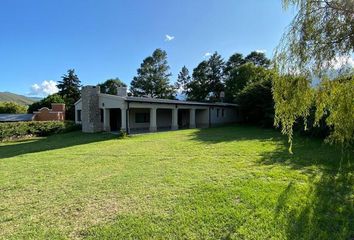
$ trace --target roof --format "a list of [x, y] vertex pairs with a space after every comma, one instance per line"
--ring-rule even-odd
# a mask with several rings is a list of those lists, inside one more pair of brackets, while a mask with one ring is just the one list
[[208, 103], [204, 102], [186, 101], [179, 100], [163, 99], [154, 98], [142, 97], [125, 97], [126, 100], [130, 102], [142, 102], [153, 103], [172, 104], [192, 105], [211, 106], [230, 106], [234, 107], [238, 106], [237, 104], [225, 103], [217, 102], [219, 103]]
[[[164, 99], [155, 98], [143, 97], [133, 97], [129, 96], [125, 97], [107, 94], [100, 93], [100, 95], [112, 98], [121, 99], [130, 102], [148, 103], [169, 104], [189, 105], [208, 106], [230, 107], [235, 107], [239, 106], [238, 104], [226, 103], [219, 102], [215, 103], [198, 102], [192, 101], [184, 101], [180, 100]], [[81, 99], [77, 102], [78, 103]]]
[[32, 121], [34, 115], [32, 114], [0, 114], [0, 122], [10, 122], [27, 121]]

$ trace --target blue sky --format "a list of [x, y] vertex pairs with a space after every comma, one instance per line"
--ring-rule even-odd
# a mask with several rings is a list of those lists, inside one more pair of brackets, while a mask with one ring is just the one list
[[[273, 51], [294, 14], [293, 10], [283, 11], [280, 0], [174, 0], [154, 0], [144, 1], [128, 0], [124, 1], [116, 0], [32, 0], [0, 0], [0, 91], [8, 91], [28, 95], [32, 90], [38, 95], [44, 94], [52, 89], [50, 80], [57, 81], [70, 67], [75, 69], [83, 85], [96, 84], [110, 78], [117, 77], [129, 84], [144, 58], [151, 54], [157, 47], [167, 51], [168, 59], [172, 74], [171, 81], [174, 82], [180, 69], [185, 65], [191, 70], [205, 58], [205, 54], [217, 51], [226, 59], [235, 52], [246, 54], [253, 50], [265, 50], [268, 57], [272, 56]], [[174, 37], [171, 41], [166, 41], [166, 35]]]

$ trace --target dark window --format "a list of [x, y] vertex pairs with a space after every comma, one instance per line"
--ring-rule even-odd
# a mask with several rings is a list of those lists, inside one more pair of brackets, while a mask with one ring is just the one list
[[136, 113], [135, 116], [135, 122], [138, 123], [146, 123], [150, 122], [150, 114], [148, 113]]
[[104, 120], [104, 110], [102, 109], [100, 109], [100, 119], [102, 123]]
[[217, 109], [217, 118], [218, 118], [220, 113], [220, 109], [218, 107]]
[[224, 109], [222, 109], [222, 117], [224, 117]]
[[77, 121], [81, 122], [81, 110], [77, 110]]

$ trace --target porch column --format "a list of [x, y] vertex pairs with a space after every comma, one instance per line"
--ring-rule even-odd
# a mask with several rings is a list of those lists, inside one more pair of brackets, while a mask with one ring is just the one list
[[176, 108], [172, 109], [172, 121], [171, 130], [177, 130], [178, 128], [178, 110], [179, 109]]
[[189, 128], [194, 128], [196, 127], [195, 114], [195, 109], [191, 108], [193, 109], [190, 109], [190, 115], [189, 113], [190, 117], [189, 124]]
[[156, 110], [158, 109], [154, 108], [150, 108], [150, 125], [149, 130], [150, 132], [154, 132], [157, 131], [156, 115]]
[[126, 124], [126, 110], [125, 108], [121, 108], [121, 131], [125, 131], [125, 132], [127, 131]]
[[104, 127], [104, 131], [110, 131], [110, 109], [105, 108], [103, 109], [104, 117], [103, 115]]

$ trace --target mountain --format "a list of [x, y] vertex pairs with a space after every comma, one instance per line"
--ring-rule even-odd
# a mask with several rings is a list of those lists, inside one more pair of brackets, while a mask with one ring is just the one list
[[37, 101], [41, 100], [41, 98], [33, 97], [28, 97], [21, 95], [8, 92], [0, 92], [0, 102], [5, 102], [3, 101], [10, 102], [15, 102], [22, 105], [29, 105]]

